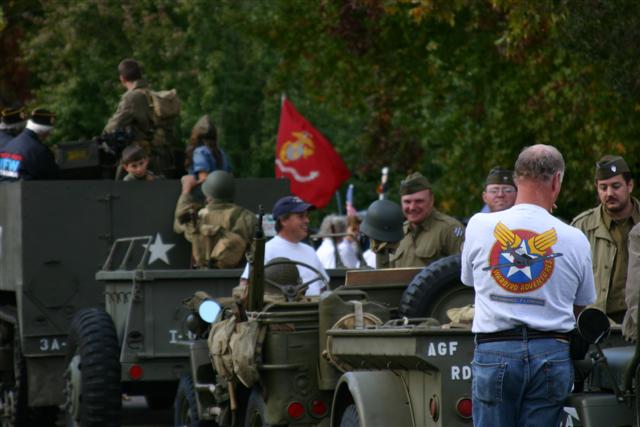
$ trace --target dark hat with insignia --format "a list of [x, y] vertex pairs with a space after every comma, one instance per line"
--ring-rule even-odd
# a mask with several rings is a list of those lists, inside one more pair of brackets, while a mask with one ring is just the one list
[[596, 164], [596, 169], [595, 174], [596, 180], [603, 180], [608, 179], [620, 174], [627, 173], [631, 172], [627, 164], [624, 159], [620, 156], [612, 155], [606, 155], [599, 160]]
[[411, 174], [401, 181], [400, 190], [400, 195], [407, 195], [415, 193], [424, 190], [432, 188], [430, 183], [427, 178], [420, 173], [416, 172]]
[[122, 157], [121, 159], [123, 164], [127, 164], [148, 158], [148, 156], [144, 148], [137, 144], [129, 144], [122, 152]]
[[17, 107], [13, 108], [6, 108], [2, 110], [1, 115], [1, 119], [0, 128], [8, 129], [18, 127], [22, 125], [26, 120], [26, 118], [23, 107]]
[[32, 111], [29, 120], [34, 123], [41, 126], [53, 127], [55, 123], [56, 114], [55, 113], [43, 108], [37, 108]]
[[486, 179], [485, 185], [496, 184], [516, 186], [513, 180], [513, 170], [503, 169], [499, 167], [493, 167], [490, 171]]

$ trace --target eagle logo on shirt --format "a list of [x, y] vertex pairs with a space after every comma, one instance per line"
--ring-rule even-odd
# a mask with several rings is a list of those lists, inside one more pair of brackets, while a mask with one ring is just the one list
[[528, 230], [512, 230], [499, 221], [493, 232], [496, 241], [491, 249], [489, 259], [489, 266], [482, 269], [490, 272], [496, 283], [508, 292], [517, 293], [527, 293], [540, 288], [546, 283], [553, 273], [556, 258], [563, 255], [552, 250], [553, 245], [557, 243], [558, 239], [556, 231], [552, 228], [542, 233], [538, 233]]

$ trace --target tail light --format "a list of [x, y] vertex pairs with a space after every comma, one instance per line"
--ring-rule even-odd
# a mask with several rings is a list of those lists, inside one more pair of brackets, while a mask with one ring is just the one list
[[293, 419], [299, 419], [299, 418], [303, 417], [305, 412], [304, 407], [300, 402], [294, 402], [296, 401], [292, 402], [288, 405], [287, 410], [289, 417]]
[[130, 378], [134, 380], [138, 380], [142, 378], [143, 374], [143, 370], [141, 366], [137, 364], [133, 364], [129, 369], [129, 374]]
[[467, 397], [468, 398], [462, 398], [457, 402], [456, 406], [456, 410], [459, 416], [465, 419], [470, 419], [472, 416], [472, 401], [471, 399]]
[[438, 398], [435, 394], [434, 396], [432, 396], [429, 402], [429, 408], [430, 414], [432, 418], [434, 421], [438, 421], [439, 417], [439, 405]]
[[312, 402], [311, 409], [311, 414], [315, 417], [322, 417], [326, 415], [328, 411], [328, 407], [324, 401], [320, 400], [315, 400]]

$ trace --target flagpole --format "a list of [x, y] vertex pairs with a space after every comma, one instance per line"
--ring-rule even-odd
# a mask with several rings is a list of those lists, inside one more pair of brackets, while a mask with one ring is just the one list
[[341, 201], [340, 190], [336, 190], [335, 196], [336, 198], [337, 210], [339, 215], [343, 215], [343, 213]]

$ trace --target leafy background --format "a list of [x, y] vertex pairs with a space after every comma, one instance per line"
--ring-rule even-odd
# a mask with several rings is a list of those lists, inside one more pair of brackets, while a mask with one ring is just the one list
[[537, 0], [269, 0], [83, 0], [7, 0], [0, 8], [0, 103], [25, 102], [30, 106], [45, 105], [58, 112], [58, 125], [51, 142], [74, 140], [98, 135], [122, 94], [117, 78], [117, 63], [126, 56], [142, 62], [146, 77], [156, 89], [176, 88], [184, 104], [179, 128], [184, 141], [199, 115], [210, 112], [218, 125], [222, 147], [230, 154], [237, 176], [272, 176], [280, 97], [285, 92], [303, 114], [330, 139], [350, 169], [356, 189], [356, 205], [363, 210], [374, 199], [381, 167], [390, 166], [391, 197], [396, 199], [399, 180], [411, 171], [421, 171], [434, 182], [438, 207], [457, 217], [469, 216], [481, 207], [480, 195], [487, 170], [496, 165], [511, 167], [523, 146], [535, 143], [553, 144], [563, 152], [568, 167], [557, 213], [567, 219], [595, 204], [592, 167], [603, 154], [623, 154], [634, 170], [640, 170], [638, 114], [640, 90], [640, 2], [629, 0]]

